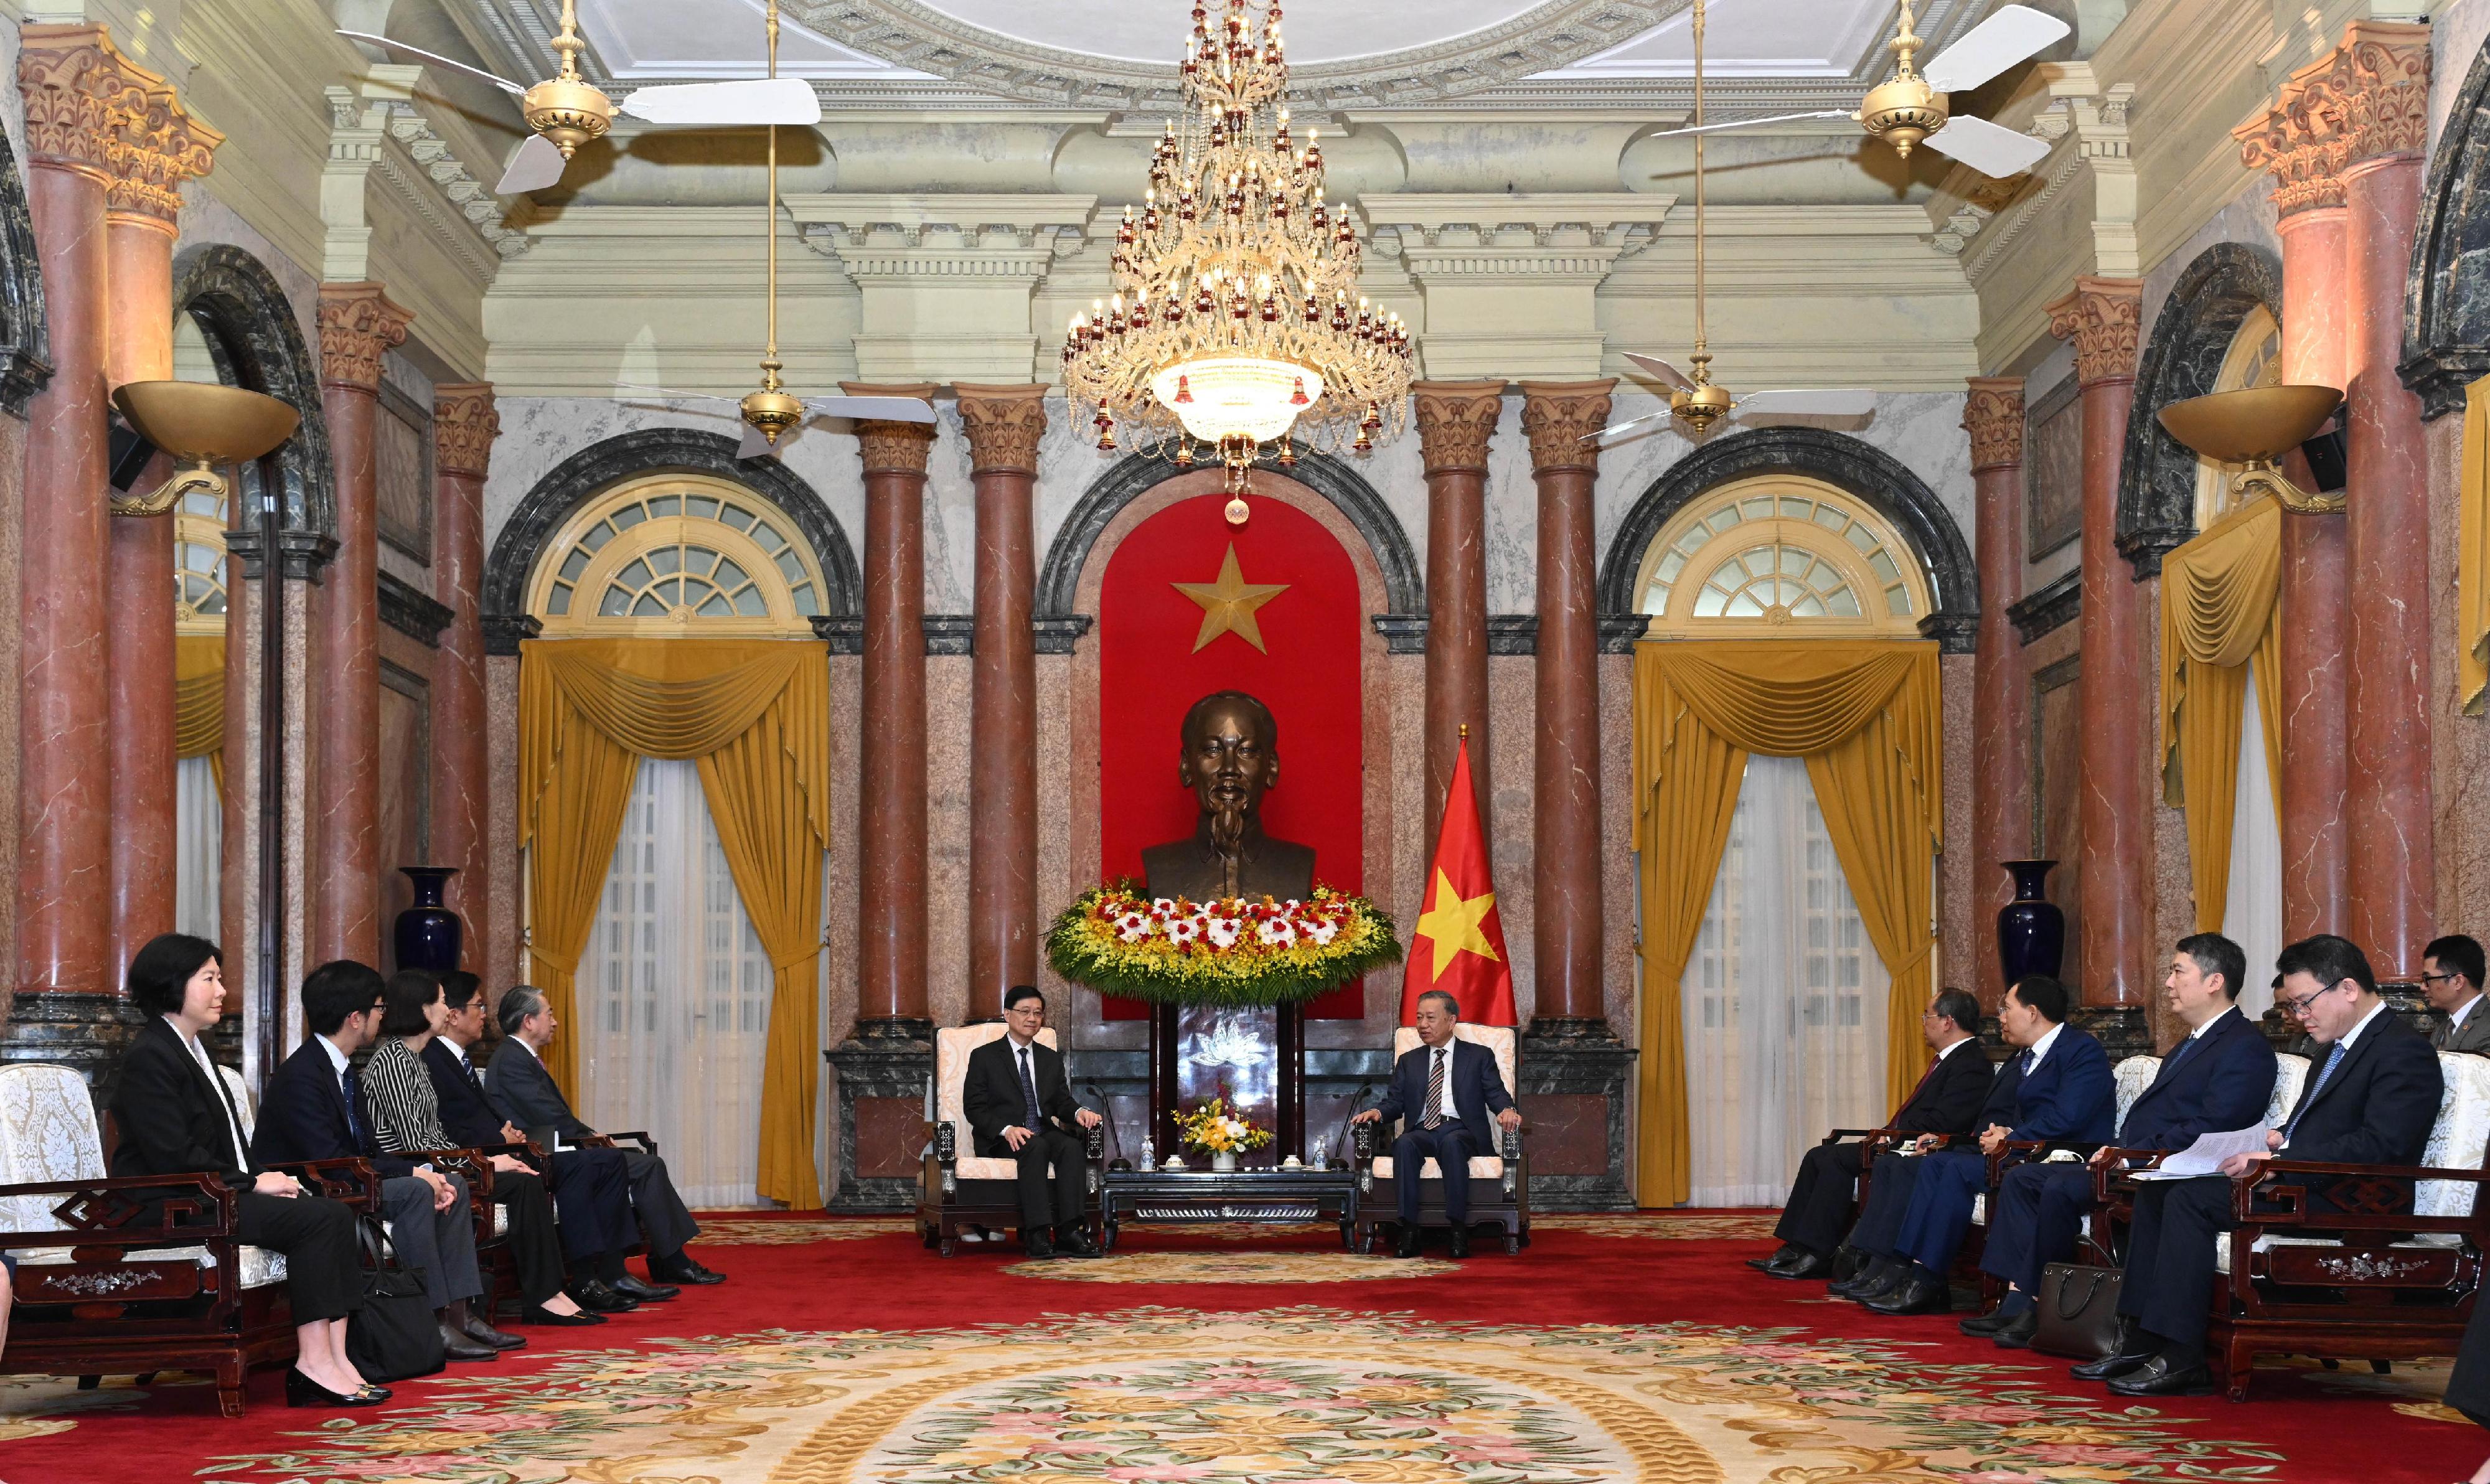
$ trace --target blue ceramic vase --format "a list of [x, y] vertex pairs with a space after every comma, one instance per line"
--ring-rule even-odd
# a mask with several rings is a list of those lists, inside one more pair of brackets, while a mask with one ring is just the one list
[[2063, 910], [2046, 899], [2045, 878], [2058, 862], [2050, 858], [2000, 862], [2014, 881], [2014, 898], [1998, 911], [1997, 939], [2005, 982], [2010, 986], [2027, 975], [2058, 975], [2062, 965], [2066, 930]]
[[398, 868], [413, 882], [415, 905], [400, 913], [395, 919], [393, 941], [397, 968], [446, 973], [459, 969], [464, 926], [458, 916], [445, 905], [444, 897], [447, 880], [457, 873], [456, 868], [432, 866], [410, 866]]

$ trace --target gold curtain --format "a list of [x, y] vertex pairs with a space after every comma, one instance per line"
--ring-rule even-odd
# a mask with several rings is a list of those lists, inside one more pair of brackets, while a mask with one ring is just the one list
[[207, 756], [219, 797], [223, 794], [223, 743], [225, 686], [225, 637], [220, 634], [177, 636], [175, 654], [175, 736], [177, 760]]
[[2281, 507], [2271, 498], [2251, 501], [2165, 556], [2162, 574], [2161, 740], [2165, 801], [2186, 813], [2197, 932], [2219, 932], [2226, 910], [2244, 699], [2253, 665], [2269, 777], [2278, 800], [2280, 713], [2279, 646], [2282, 619], [2279, 596]]
[[[822, 856], [827, 846], [829, 772], [826, 646], [807, 640], [531, 640], [521, 646], [521, 848], [529, 852], [533, 974], [562, 1020], [573, 1015], [576, 976], [641, 757], [698, 761], [705, 795], [740, 897], [776, 969], [764, 1073], [759, 1192], [802, 1209], [821, 1204], [812, 1157], [819, 1033], [815, 992], [822, 924]], [[547, 1065], [567, 1093], [575, 1087], [574, 1042], [564, 1037], [551, 1048]]]
[[1933, 856], [1942, 833], [1940, 693], [1936, 646], [1908, 640], [1833, 642], [1728, 641], [1642, 644], [1636, 651], [1635, 762], [1643, 925], [1639, 1074], [1644, 1124], [1660, 1132], [1639, 1142], [1639, 1199], [1646, 1206], [1682, 1204], [1691, 1192], [1681, 981], [1712, 892], [1749, 752], [1804, 757], [1835, 847], [1869, 938], [1892, 976], [1887, 1055], [1889, 1092], [1905, 1097], [1926, 1064], [1917, 1018], [1931, 995]]
[[2482, 715], [2490, 690], [2490, 374], [2468, 385], [2461, 454], [2458, 564], [2459, 702], [2466, 715]]

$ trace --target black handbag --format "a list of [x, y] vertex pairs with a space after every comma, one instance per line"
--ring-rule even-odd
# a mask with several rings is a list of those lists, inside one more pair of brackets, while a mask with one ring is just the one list
[[348, 1318], [347, 1354], [358, 1373], [369, 1382], [385, 1383], [433, 1374], [446, 1368], [446, 1352], [437, 1318], [429, 1302], [420, 1269], [407, 1267], [382, 1257], [373, 1222], [358, 1222], [366, 1267], [363, 1276], [363, 1306]]
[[2122, 1269], [2054, 1262], [2045, 1266], [2037, 1297], [2038, 1326], [2030, 1345], [2036, 1351], [2085, 1361], [2111, 1355], [2118, 1344], [2120, 1325], [2118, 1306], [2123, 1281]]

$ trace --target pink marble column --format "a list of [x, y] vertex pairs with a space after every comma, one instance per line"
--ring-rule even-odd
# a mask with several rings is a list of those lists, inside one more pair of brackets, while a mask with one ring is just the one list
[[2053, 335], [2074, 340], [2081, 400], [2082, 576], [2079, 636], [2086, 725], [2078, 743], [2079, 894], [2083, 1005], [2134, 1012], [2136, 1032], [2157, 986], [2149, 897], [2154, 824], [2148, 764], [2153, 727], [2152, 686], [2145, 684], [2144, 604], [2115, 541], [2119, 477], [2135, 374], [2141, 296], [2140, 281], [2082, 276], [2070, 293], [2048, 306]]
[[323, 283], [319, 307], [324, 408], [335, 468], [337, 553], [314, 597], [314, 660], [309, 679], [313, 714], [315, 888], [311, 905], [309, 951], [313, 963], [346, 957], [379, 964], [380, 894], [376, 435], [381, 361], [385, 351], [404, 342], [413, 314], [391, 302], [379, 283]]
[[1422, 724], [1427, 771], [1424, 818], [1430, 843], [1443, 812], [1463, 724], [1469, 728], [1471, 780], [1482, 824], [1493, 838], [1489, 734], [1485, 497], [1490, 441], [1502, 412], [1502, 381], [1421, 382], [1411, 388], [1429, 495], [1427, 596], [1426, 697]]
[[2033, 849], [2030, 679], [2008, 610], [2021, 596], [2024, 545], [2023, 432], [2026, 418], [2022, 378], [1973, 378], [1961, 424], [1970, 436], [1976, 505], [1976, 558], [1980, 578], [1980, 621], [1974, 656], [1973, 818], [1974, 981], [1983, 1008], [1994, 1011], [2005, 990], [1996, 936], [1996, 911], [2013, 896], [2012, 881], [2000, 867], [2004, 860], [2025, 858]]
[[431, 838], [434, 862], [458, 869], [448, 887], [447, 902], [465, 921], [464, 959], [468, 968], [485, 965], [495, 911], [488, 866], [490, 760], [486, 686], [486, 652], [480, 611], [485, 554], [483, 490], [499, 422], [491, 384], [442, 384], [435, 387], [434, 425], [436, 484], [434, 560], [435, 595], [453, 614], [441, 635], [432, 683]]

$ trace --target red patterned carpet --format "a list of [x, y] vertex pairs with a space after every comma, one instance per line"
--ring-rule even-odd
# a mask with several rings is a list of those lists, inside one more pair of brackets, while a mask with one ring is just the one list
[[1547, 1217], [1523, 1257], [1413, 1264], [1344, 1256], [1329, 1234], [1306, 1229], [1257, 1243], [1143, 1229], [1109, 1262], [1023, 1264], [1011, 1249], [935, 1259], [896, 1221], [714, 1219], [707, 1259], [734, 1281], [586, 1332], [537, 1330], [518, 1357], [401, 1385], [391, 1407], [337, 1416], [284, 1409], [275, 1372], [256, 1376], [246, 1418], [220, 1419], [212, 1388], [185, 1377], [85, 1393], [38, 1378], [0, 1382], [0, 1478], [18, 1484], [156, 1484], [166, 1479], [420, 1481], [464, 1484], [1586, 1484], [1636, 1479], [1794, 1484], [2037, 1484], [2110, 1480], [2453, 1481], [2490, 1453], [2490, 1437], [2436, 1406], [2443, 1365], [2382, 1377], [2278, 1364], [2258, 1374], [2254, 1399], [2129, 1407], [2069, 1380], [2058, 1363], [1965, 1340], [1938, 1320], [1891, 1321], [1749, 1271], [1737, 1260], [1768, 1249], [1752, 1212], [1641, 1217]]

